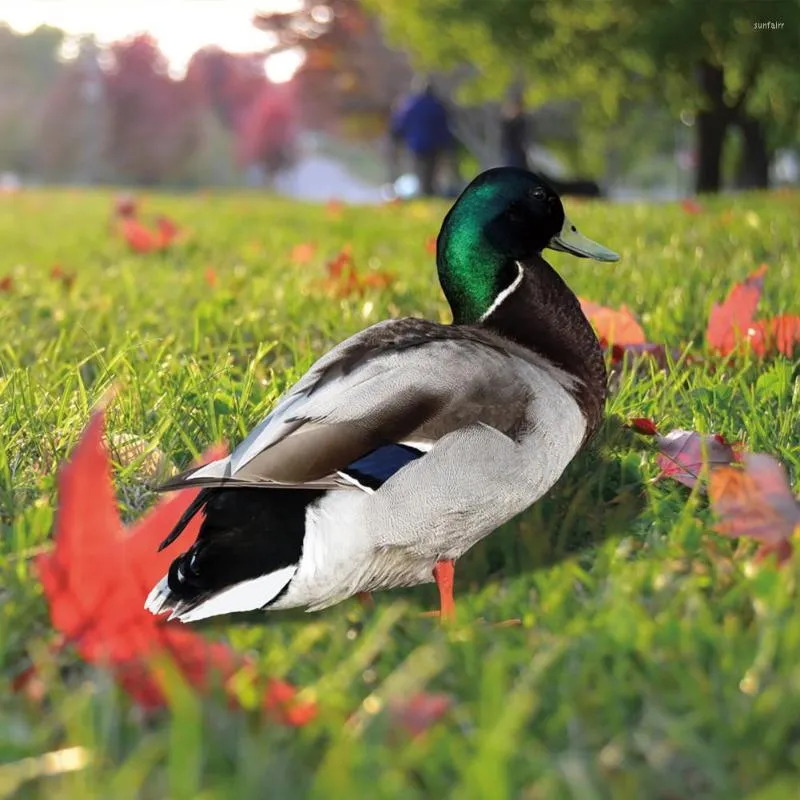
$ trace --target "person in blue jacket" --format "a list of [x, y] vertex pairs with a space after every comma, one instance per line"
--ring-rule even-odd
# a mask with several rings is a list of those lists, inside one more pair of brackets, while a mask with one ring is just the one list
[[437, 194], [437, 177], [443, 158], [453, 153], [455, 141], [450, 128], [448, 111], [436, 94], [430, 80], [426, 79], [400, 104], [392, 115], [390, 133], [393, 145], [404, 144], [413, 156], [421, 194], [425, 196], [433, 196]]

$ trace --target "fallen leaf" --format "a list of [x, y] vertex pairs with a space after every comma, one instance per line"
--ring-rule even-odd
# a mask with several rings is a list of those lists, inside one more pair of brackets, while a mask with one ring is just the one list
[[703, 212], [703, 207], [697, 200], [690, 198], [686, 198], [681, 203], [681, 207], [683, 211], [689, 214], [699, 214]]
[[216, 271], [210, 266], [205, 269], [204, 274], [204, 278], [209, 287], [214, 288], [216, 287], [218, 281]]
[[51, 279], [60, 281], [63, 287], [68, 290], [71, 289], [74, 284], [75, 278], [75, 273], [66, 272], [58, 263], [51, 268], [50, 275]]
[[751, 347], [756, 354], [763, 357], [772, 352], [777, 351], [789, 358], [793, 357], [795, 349], [800, 345], [800, 316], [784, 314], [767, 320], [754, 323], [752, 336], [750, 337]]
[[721, 534], [732, 538], [745, 537], [759, 541], [761, 545], [756, 555], [758, 562], [773, 553], [780, 565], [792, 555], [791, 537], [800, 529], [800, 504], [791, 490], [785, 468], [774, 458], [764, 453], [748, 453], [743, 456], [743, 468], [724, 467], [713, 470], [710, 477], [709, 494], [712, 505], [719, 519], [715, 529]]
[[725, 465], [737, 460], [738, 456], [734, 446], [726, 441], [721, 434], [706, 435], [684, 430], [674, 430], [663, 436], [657, 434], [656, 439], [659, 450], [656, 461], [661, 470], [658, 479], [671, 478], [689, 487], [694, 487], [704, 469]]
[[114, 212], [117, 217], [124, 218], [133, 218], [137, 216], [138, 210], [138, 202], [131, 194], [122, 194], [117, 196], [114, 207]]
[[359, 272], [353, 260], [349, 243], [332, 259], [326, 265], [328, 277], [319, 284], [326, 294], [338, 299], [353, 296], [362, 296], [367, 289], [372, 288], [382, 289], [388, 287], [394, 280], [394, 275], [384, 271], [371, 271], [365, 274]]
[[156, 224], [158, 236], [159, 249], [164, 249], [168, 247], [177, 239], [180, 234], [180, 229], [173, 220], [163, 214], [156, 218]]
[[624, 304], [619, 310], [609, 308], [585, 299], [579, 298], [583, 312], [595, 328], [598, 338], [608, 347], [646, 344], [647, 341], [643, 330], [634, 316]]
[[709, 317], [707, 332], [707, 341], [710, 348], [721, 355], [729, 355], [755, 333], [753, 318], [763, 290], [764, 278], [767, 271], [767, 265], [763, 264], [742, 282], [734, 286], [723, 303], [713, 305]]
[[454, 704], [452, 698], [447, 695], [439, 693], [429, 693], [424, 691], [414, 694], [410, 698], [396, 699], [387, 704], [390, 720], [393, 725], [402, 729], [412, 737], [420, 736], [442, 718]]
[[335, 199], [330, 199], [326, 205], [326, 214], [328, 218], [337, 219], [341, 217], [344, 209], [344, 204], [341, 200]]
[[126, 217], [121, 219], [119, 228], [122, 236], [131, 249], [135, 252], [143, 254], [153, 252], [161, 249], [161, 242], [158, 235], [134, 218]]
[[[122, 525], [115, 502], [107, 450], [102, 442], [104, 417], [102, 410], [94, 413], [68, 463], [60, 470], [53, 551], [39, 556], [36, 563], [49, 607], [52, 624], [87, 662], [109, 668], [127, 693], [144, 708], [159, 708], [167, 702], [162, 688], [166, 662], [170, 662], [190, 685], [200, 690], [208, 688], [215, 673], [226, 683], [243, 668], [249, 668], [248, 661], [222, 643], [210, 643], [193, 630], [175, 623], [166, 623], [145, 610], [143, 604], [150, 587], [166, 573], [173, 556], [166, 551], [158, 552], [158, 544], [196, 495], [196, 490], [183, 490], [156, 504], [143, 518], [129, 528]], [[275, 699], [268, 684], [263, 699], [264, 708], [278, 709], [283, 720], [292, 723], [284, 713], [288, 704]], [[187, 530], [190, 536], [197, 536], [200, 520], [194, 519]], [[205, 455], [205, 460], [221, 457], [225, 450], [219, 447]]]
[[426, 241], [425, 245], [426, 251], [430, 254], [435, 255], [437, 251], [437, 236], [430, 236]]
[[640, 434], [645, 435], [654, 436], [658, 434], [657, 428], [654, 422], [647, 418], [632, 418], [630, 421], [628, 426]]
[[290, 261], [295, 264], [302, 265], [309, 263], [313, 258], [316, 253], [317, 247], [315, 243], [305, 242], [296, 244], [293, 247], [290, 254]]
[[[675, 349], [671, 349], [663, 345], [646, 342], [641, 344], [614, 345], [610, 348], [612, 364], [617, 365], [623, 363], [627, 357], [635, 359], [645, 356], [654, 360], [661, 369], [669, 367], [670, 359], [675, 362], [681, 358], [682, 351]], [[691, 363], [694, 359], [687, 355], [683, 363]]]
[[8, 292], [12, 291], [13, 287], [13, 278], [9, 275], [5, 275], [7, 276], [0, 277], [0, 292]]

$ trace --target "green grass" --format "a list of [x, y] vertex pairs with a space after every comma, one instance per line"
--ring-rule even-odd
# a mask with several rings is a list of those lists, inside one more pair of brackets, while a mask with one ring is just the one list
[[[657, 470], [647, 441], [610, 422], [543, 501], [467, 554], [457, 568], [458, 623], [447, 631], [418, 613], [437, 603], [432, 587], [378, 595], [372, 611], [351, 600], [318, 615], [296, 613], [210, 622], [202, 630], [254, 654], [263, 673], [290, 678], [320, 702], [319, 720], [298, 731], [178, 690], [171, 711], [145, 719], [105, 674], [66, 653], [49, 673], [47, 702], [40, 708], [10, 690], [13, 677], [33, 659], [42, 663], [52, 632], [31, 557], [48, 545], [54, 512], [56, 467], [76, 442], [93, 404], [115, 382], [120, 391], [107, 416], [110, 433], [136, 435], [181, 467], [217, 438], [238, 441], [284, 390], [331, 344], [386, 316], [449, 317], [424, 240], [436, 232], [444, 205], [348, 209], [336, 220], [322, 209], [242, 194], [146, 198], [144, 212], [166, 212], [191, 231], [188, 240], [166, 255], [133, 256], [107, 230], [112, 198], [101, 193], [41, 191], [0, 198], [0, 274], [13, 276], [13, 290], [0, 297], [0, 765], [0, 796], [11, 792], [23, 758], [80, 745], [93, 757], [87, 768], [65, 776], [32, 778], [19, 788], [20, 797], [143, 798], [313, 797], [604, 798], [786, 798], [795, 796], [800, 774], [800, 621], [797, 592], [800, 562], [752, 573], [710, 529], [712, 521], [704, 496], [668, 481], [653, 483]], [[555, 254], [551, 258], [578, 294], [611, 305], [628, 304], [653, 340], [702, 351], [709, 306], [762, 261], [770, 265], [760, 313], [797, 312], [800, 301], [800, 195], [782, 194], [712, 200], [700, 216], [676, 208], [566, 203], [581, 231], [622, 253], [619, 265], [599, 265]], [[647, 366], [620, 375], [607, 411], [618, 418], [650, 416], [662, 427], [717, 431], [784, 460], [797, 487], [800, 458], [800, 389], [796, 362], [777, 358], [728, 364], [716, 359], [659, 372]], [[392, 289], [338, 302], [315, 290], [326, 260], [349, 241], [359, 267], [389, 269], [399, 276]], [[393, 727], [382, 707], [421, 688], [451, 694], [455, 704], [444, 720], [414, 741]], [[115, 479], [125, 519], [137, 518], [153, 500], [140, 461], [116, 468]], [[305, 267], [289, 262], [290, 247], [305, 240], [319, 243], [318, 255]], [[78, 275], [71, 292], [49, 277], [55, 262]], [[504, 629], [490, 624], [516, 616], [523, 626]], [[213, 290], [203, 277], [207, 266], [219, 277]]]

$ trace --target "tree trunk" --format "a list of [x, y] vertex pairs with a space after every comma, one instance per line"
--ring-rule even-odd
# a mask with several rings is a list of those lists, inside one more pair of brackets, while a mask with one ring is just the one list
[[698, 113], [696, 120], [698, 161], [695, 179], [696, 193], [715, 193], [721, 189], [721, 167], [722, 151], [729, 121], [729, 111], [724, 102], [724, 75], [722, 69], [704, 61], [699, 65], [698, 78], [704, 96], [706, 107]]
[[736, 184], [739, 189], [769, 189], [769, 165], [770, 159], [761, 122], [753, 117], [747, 115], [743, 115], [736, 121], [742, 133], [742, 151], [737, 169]]

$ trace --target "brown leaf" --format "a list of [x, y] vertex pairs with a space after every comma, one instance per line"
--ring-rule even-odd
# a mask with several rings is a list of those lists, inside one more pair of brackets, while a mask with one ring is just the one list
[[779, 564], [788, 559], [792, 552], [791, 538], [800, 525], [800, 505], [791, 490], [785, 469], [776, 459], [764, 453], [746, 453], [743, 458], [743, 468], [725, 467], [713, 470], [711, 474], [709, 493], [712, 505], [719, 519], [715, 529], [722, 535], [730, 537], [747, 537], [762, 543], [756, 558], [760, 560], [771, 554], [776, 554]]

